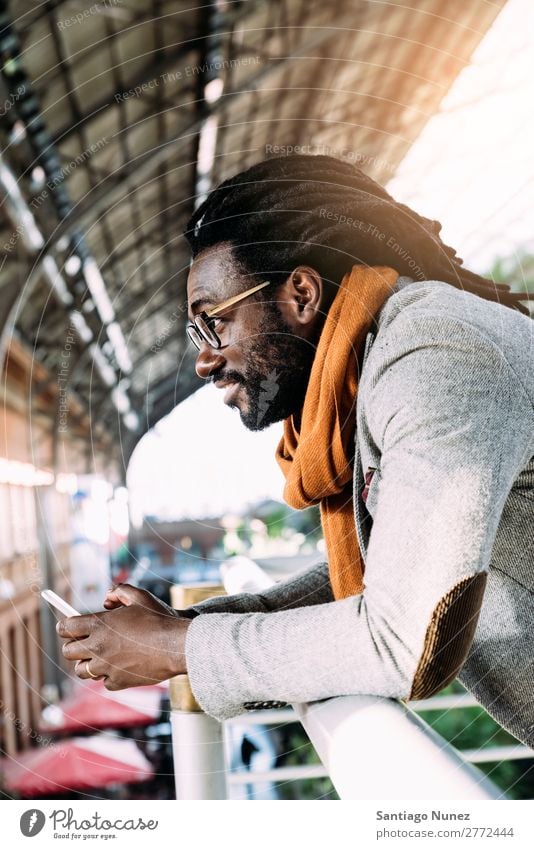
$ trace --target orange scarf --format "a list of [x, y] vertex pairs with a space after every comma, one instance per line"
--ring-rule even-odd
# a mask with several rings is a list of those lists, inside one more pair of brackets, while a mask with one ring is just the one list
[[343, 278], [325, 319], [314, 358], [301, 414], [300, 432], [292, 414], [284, 422], [284, 432], [276, 451], [276, 459], [286, 479], [283, 496], [286, 502], [297, 510], [319, 503], [322, 527], [328, 556], [330, 578], [334, 599], [340, 599], [363, 592], [363, 565], [354, 520], [352, 490], [358, 379], [365, 340], [375, 315], [388, 298], [398, 277], [398, 272], [389, 267], [355, 265]]

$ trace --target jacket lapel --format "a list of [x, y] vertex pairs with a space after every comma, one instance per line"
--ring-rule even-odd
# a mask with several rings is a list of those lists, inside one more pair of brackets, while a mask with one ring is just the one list
[[[369, 538], [372, 522], [372, 518], [366, 509], [362, 494], [366, 483], [362, 466], [361, 455], [358, 432], [356, 427], [355, 440], [355, 448], [353, 486], [353, 498], [354, 516], [356, 529], [361, 555], [365, 563]], [[366, 338], [360, 374], [363, 373], [364, 366], [375, 336], [376, 335], [369, 331]]]

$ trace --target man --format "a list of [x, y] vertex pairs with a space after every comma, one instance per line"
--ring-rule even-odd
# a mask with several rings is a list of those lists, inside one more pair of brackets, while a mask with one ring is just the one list
[[534, 329], [522, 298], [471, 273], [439, 238], [440, 226], [395, 201], [357, 168], [329, 157], [298, 156], [267, 160], [221, 184], [198, 209], [185, 231], [194, 255], [188, 279], [189, 337], [197, 348], [196, 373], [225, 390], [224, 401], [237, 410], [245, 427], [256, 431], [283, 419], [285, 429], [275, 456], [286, 478], [284, 498], [297, 509], [319, 503], [328, 559], [263, 593], [212, 599], [185, 611], [173, 611], [146, 593], [123, 584], [106, 596], [107, 612], [66, 620], [60, 628], [65, 656], [76, 661], [79, 677], [105, 677], [109, 690], [188, 673], [195, 697], [206, 711], [220, 720], [256, 708], [359, 692], [403, 699], [428, 697], [457, 675], [501, 724], [528, 745], [534, 745], [534, 702], [532, 698], [532, 624], [534, 620]]

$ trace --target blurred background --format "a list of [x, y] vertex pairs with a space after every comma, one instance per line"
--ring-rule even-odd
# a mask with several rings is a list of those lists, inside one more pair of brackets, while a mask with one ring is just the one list
[[[244, 430], [237, 411], [224, 406], [214, 386], [202, 386], [185, 333], [189, 253], [181, 232], [193, 210], [217, 183], [263, 158], [293, 152], [334, 155], [360, 166], [401, 201], [443, 224], [442, 235], [472, 269], [513, 288], [534, 290], [534, 175], [531, 83], [534, 73], [534, 14], [530, 0], [422, 0], [413, 8], [397, 1], [222, 0], [199, 6], [164, 0], [47, 0], [0, 1], [0, 357], [3, 393], [0, 434], [0, 787], [4, 798], [175, 798], [167, 687], [108, 693], [97, 684], [80, 687], [58, 649], [54, 614], [41, 603], [40, 589], [51, 587], [82, 612], [98, 609], [112, 580], [131, 581], [169, 602], [171, 586], [220, 581], [220, 564], [234, 555], [247, 555], [278, 579], [325, 555], [318, 510], [293, 511], [282, 500], [283, 479], [274, 458], [281, 423], [257, 434]], [[336, 798], [301, 727], [290, 716], [276, 723], [227, 730], [229, 770], [294, 767], [294, 779], [238, 784], [243, 798]], [[498, 727], [455, 683], [422, 715], [513, 798], [534, 797], [534, 755]]]

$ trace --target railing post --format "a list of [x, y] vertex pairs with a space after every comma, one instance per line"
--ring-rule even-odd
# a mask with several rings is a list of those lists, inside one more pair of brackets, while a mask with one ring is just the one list
[[176, 796], [178, 800], [218, 800], [227, 798], [222, 724], [203, 712], [192, 694], [187, 675], [180, 675], [170, 680], [171, 720]]
[[[178, 675], [170, 680], [171, 723], [176, 795], [177, 800], [219, 800], [227, 798], [225, 755], [224, 751], [223, 728], [221, 723], [204, 713], [194, 698], [187, 675]], [[187, 586], [176, 585], [171, 588], [171, 604], [178, 609], [182, 609], [209, 597], [224, 594], [224, 588], [218, 585], [199, 584]]]

